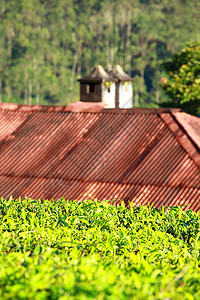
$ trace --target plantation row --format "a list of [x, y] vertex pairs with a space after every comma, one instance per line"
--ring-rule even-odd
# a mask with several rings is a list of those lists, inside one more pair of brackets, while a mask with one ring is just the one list
[[190, 210], [184, 213], [180, 207], [163, 208], [159, 210], [153, 207], [135, 207], [126, 208], [123, 203], [118, 207], [112, 206], [107, 202], [100, 202], [89, 200], [82, 202], [71, 202], [64, 199], [57, 201], [46, 201], [28, 199], [8, 200], [1, 198], [0, 209], [0, 299], [156, 299], [200, 299], [200, 213], [195, 213]]

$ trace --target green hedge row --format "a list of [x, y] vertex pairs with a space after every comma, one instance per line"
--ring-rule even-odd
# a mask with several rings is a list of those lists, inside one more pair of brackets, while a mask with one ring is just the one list
[[133, 207], [132, 204], [128, 210], [123, 203], [119, 206], [111, 206], [107, 201], [99, 202], [91, 200], [80, 202], [71, 202], [64, 199], [57, 201], [46, 201], [28, 199], [6, 200], [1, 198], [0, 209], [0, 299], [156, 299], [200, 299], [200, 213], [189, 210], [185, 212], [179, 207], [157, 209], [153, 207]]

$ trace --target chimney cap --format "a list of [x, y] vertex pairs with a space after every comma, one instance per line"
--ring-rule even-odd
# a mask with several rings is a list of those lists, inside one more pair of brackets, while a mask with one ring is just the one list
[[88, 83], [98, 83], [114, 81], [115, 83], [116, 79], [112, 77], [112, 76], [107, 73], [101, 65], [96, 65], [93, 70], [90, 74], [85, 76], [80, 79], [78, 79], [78, 81]]
[[131, 77], [126, 73], [125, 73], [120, 65], [114, 65], [111, 71], [109, 72], [108, 73], [108, 74], [116, 79], [117, 79], [122, 82], [129, 81], [134, 81], [135, 79]]

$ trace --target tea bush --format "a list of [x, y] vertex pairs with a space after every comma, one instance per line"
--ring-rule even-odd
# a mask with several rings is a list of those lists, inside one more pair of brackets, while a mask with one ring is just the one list
[[101, 202], [89, 200], [83, 202], [67, 201], [63, 199], [56, 201], [24, 199], [10, 200], [0, 199], [0, 299], [156, 299], [200, 299], [200, 214], [189, 210], [185, 212], [179, 207], [157, 209], [153, 207], [135, 207], [131, 204], [127, 209], [123, 203], [119, 206], [114, 206], [105, 201]]

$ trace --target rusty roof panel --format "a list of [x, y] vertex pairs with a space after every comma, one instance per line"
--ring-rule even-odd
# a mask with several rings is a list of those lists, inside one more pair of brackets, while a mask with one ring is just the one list
[[200, 129], [199, 131], [200, 123], [200, 118], [198, 117], [192, 116], [188, 114], [184, 113], [176, 112], [177, 113], [173, 113], [173, 115], [178, 122], [185, 130], [188, 134], [194, 143], [200, 148]]
[[[161, 117], [176, 137], [176, 138], [179, 143], [185, 150], [190, 156], [197, 165], [199, 168], [200, 166], [200, 159], [199, 150], [200, 148], [198, 144], [200, 143], [200, 135], [196, 133], [199, 132], [198, 128], [200, 128], [200, 122], [196, 122], [197, 117], [191, 116], [187, 114], [189, 117], [186, 119], [189, 120], [188, 123], [182, 121], [187, 118], [184, 117], [181, 117], [178, 112], [174, 112], [171, 114], [160, 114]], [[182, 114], [185, 115], [185, 113]]]
[[200, 164], [200, 150], [197, 142], [198, 120], [193, 121], [193, 116], [189, 116], [190, 126], [195, 132], [189, 132], [190, 128], [179, 123], [183, 115], [178, 110], [150, 109], [105, 109], [100, 105], [95, 106], [82, 103], [81, 107], [75, 105], [70, 107], [34, 106], [27, 106], [0, 104], [0, 195], [7, 198], [11, 195], [15, 197], [24, 196], [47, 199], [64, 197], [71, 199], [83, 200], [90, 195], [101, 200], [105, 199], [123, 201], [127, 204], [131, 201], [136, 205], [144, 205], [154, 202], [155, 206], [179, 205], [188, 204], [187, 208], [198, 210], [200, 206]]
[[25, 196], [34, 198], [49, 199], [59, 199], [64, 195], [66, 199], [73, 200], [73, 199], [82, 200], [90, 198], [105, 200], [111, 200], [112, 203], [117, 203], [123, 200], [128, 206], [130, 201], [137, 205], [147, 205], [153, 202], [155, 207], [168, 206], [187, 205], [187, 209], [199, 210], [200, 205], [199, 201], [200, 193], [199, 189], [188, 188], [184, 188], [161, 187], [149, 185], [131, 185], [100, 182], [90, 182], [72, 181], [60, 179], [29, 178], [19, 178], [0, 176], [1, 183], [6, 187], [1, 191], [4, 193], [4, 197], [7, 198], [11, 195], [14, 197]]

